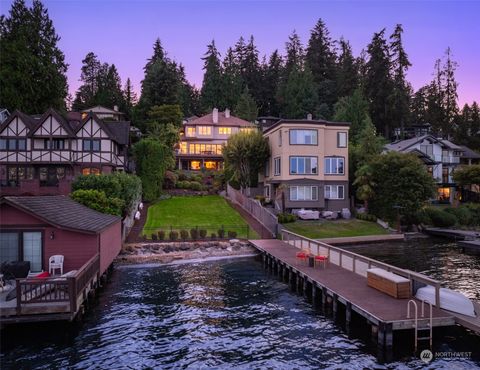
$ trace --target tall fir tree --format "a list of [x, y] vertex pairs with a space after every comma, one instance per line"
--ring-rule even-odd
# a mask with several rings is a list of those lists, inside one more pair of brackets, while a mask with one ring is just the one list
[[106, 72], [101, 73], [99, 77], [100, 79], [98, 86], [98, 90], [95, 97], [95, 103], [109, 108], [114, 108], [115, 106], [123, 110], [125, 106], [124, 96], [123, 95], [121, 79], [116, 68], [114, 64], [106, 66]]
[[214, 40], [207, 46], [207, 51], [202, 59], [204, 62], [204, 74], [201, 92], [201, 107], [204, 112], [210, 111], [214, 108], [225, 109], [226, 105], [222, 81], [222, 71], [220, 59], [220, 54], [216, 48]]
[[457, 89], [458, 85], [455, 78], [455, 71], [459, 64], [452, 59], [452, 52], [449, 46], [445, 52], [443, 68], [444, 84], [444, 98], [445, 120], [446, 120], [444, 130], [445, 134], [449, 136], [453, 133], [454, 129], [453, 125], [456, 117], [458, 113], [458, 107], [457, 103], [458, 97]]
[[250, 93], [248, 87], [245, 87], [244, 91], [240, 96], [237, 104], [234, 111], [235, 116], [250, 122], [254, 122], [258, 115], [258, 109], [255, 101], [253, 97]]
[[93, 52], [89, 52], [82, 61], [81, 73], [80, 80], [82, 84], [78, 89], [75, 96], [72, 107], [73, 110], [81, 110], [95, 105], [95, 97], [97, 94], [101, 79], [100, 75], [106, 68], [101, 63]]
[[271, 55], [269, 59], [268, 65], [265, 70], [263, 86], [264, 86], [266, 91], [264, 101], [261, 107], [260, 115], [275, 116], [280, 116], [280, 108], [277, 99], [278, 94], [284, 72], [284, 65], [282, 57], [276, 49]]
[[132, 112], [133, 108], [137, 102], [137, 95], [135, 92], [132, 84], [130, 78], [127, 78], [124, 89], [123, 88], [123, 93], [125, 105], [124, 110], [127, 119], [131, 119], [132, 117]]
[[11, 110], [18, 109], [26, 113], [42, 113], [50, 107], [64, 111], [68, 90], [66, 74], [68, 66], [65, 62], [65, 56], [58, 46], [60, 38], [56, 32], [47, 10], [39, 0], [33, 0], [32, 6], [28, 8], [23, 0], [15, 0], [10, 9], [9, 16], [0, 16], [0, 106]]
[[317, 90], [312, 73], [307, 66], [303, 69], [296, 68], [292, 70], [286, 82], [282, 92], [282, 101], [283, 105], [282, 114], [284, 117], [301, 119], [306, 117], [308, 113], [315, 114], [318, 106]]
[[226, 53], [225, 57], [223, 61], [223, 86], [225, 99], [225, 103], [226, 107], [231, 108], [235, 107], [238, 101], [240, 95], [242, 91], [242, 79], [240, 75], [240, 67], [237, 60], [234, 50], [231, 48], [229, 48]]
[[348, 41], [341, 38], [339, 42], [340, 46], [340, 53], [338, 58], [336, 84], [337, 82], [337, 94], [339, 98], [348, 96], [352, 95], [359, 85], [358, 67], [355, 59], [353, 56], [351, 47]]
[[284, 71], [284, 75], [285, 81], [290, 74], [294, 69], [298, 71], [302, 69], [304, 65], [304, 61], [305, 57], [304, 49], [299, 36], [294, 29], [290, 37], [289, 35], [289, 40], [286, 44], [286, 58]]

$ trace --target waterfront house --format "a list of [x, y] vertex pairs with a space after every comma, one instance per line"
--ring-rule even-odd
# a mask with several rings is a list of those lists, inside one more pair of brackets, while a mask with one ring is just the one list
[[265, 170], [260, 179], [263, 184], [264, 193], [265, 197], [275, 199], [278, 207], [285, 203], [286, 210], [304, 209], [340, 211], [344, 208], [350, 208], [348, 181], [348, 139], [349, 123], [313, 120], [310, 114], [307, 119], [281, 119], [270, 125], [263, 132], [264, 137], [268, 139], [271, 151], [271, 155]]
[[435, 137], [431, 135], [422, 135], [424, 136], [415, 137], [405, 140], [398, 141], [388, 144], [383, 148], [387, 151], [395, 151], [403, 153], [412, 153], [418, 156], [422, 160], [431, 176], [435, 179], [438, 185], [436, 199], [443, 202], [452, 202], [454, 198], [456, 185], [453, 180], [452, 174], [460, 164], [464, 149], [448, 140]]
[[184, 122], [180, 142], [176, 151], [176, 156], [177, 168], [185, 170], [199, 170], [203, 168], [210, 170], [219, 170], [223, 168], [223, 164], [222, 147], [231, 135], [241, 131], [257, 129], [255, 125], [232, 115], [228, 108], [223, 112], [219, 112], [215, 107], [212, 112], [199, 118], [192, 117]]
[[80, 111], [83, 119], [91, 112], [95, 114], [99, 118], [105, 121], [123, 121], [125, 114], [119, 111], [116, 105], [112, 109], [97, 105], [98, 106], [88, 108]]
[[82, 117], [79, 113], [71, 112], [65, 116], [52, 109], [41, 115], [28, 115], [19, 111], [13, 112], [6, 121], [0, 125], [0, 182], [2, 195], [47, 195], [66, 194], [70, 193], [72, 179], [81, 174], [92, 174], [109, 173], [113, 171], [124, 171], [128, 169], [127, 151], [129, 143], [129, 134], [130, 122], [119, 121], [111, 122], [105, 122], [92, 112], [88, 112]]

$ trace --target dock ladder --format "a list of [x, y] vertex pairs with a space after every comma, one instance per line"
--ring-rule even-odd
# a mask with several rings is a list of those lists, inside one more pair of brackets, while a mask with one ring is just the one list
[[[432, 312], [433, 310], [432, 305], [429, 301], [422, 300], [421, 309], [421, 319], [418, 318], [418, 306], [416, 301], [412, 299], [413, 300], [409, 300], [407, 307], [407, 318], [410, 319], [411, 317], [410, 305], [413, 304], [415, 316], [414, 315], [415, 343], [415, 353], [418, 347], [418, 342], [424, 340], [429, 340], [430, 349], [432, 349], [433, 331], [433, 316]], [[429, 317], [425, 319], [425, 315], [424, 308], [425, 304], [429, 304]], [[424, 325], [420, 326], [418, 321], [424, 321], [428, 320]], [[420, 334], [423, 336], [419, 336], [419, 332], [423, 332], [427, 331], [428, 329], [428, 334]]]

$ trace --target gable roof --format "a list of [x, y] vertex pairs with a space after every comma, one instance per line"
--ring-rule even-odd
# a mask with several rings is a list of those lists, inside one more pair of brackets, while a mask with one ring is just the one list
[[428, 140], [435, 143], [438, 143], [450, 149], [461, 151], [464, 149], [449, 141], [449, 140], [437, 138], [429, 134], [421, 136], [408, 139], [403, 140], [388, 144], [384, 145], [387, 150], [397, 151], [401, 152], [405, 151], [414, 145], [425, 140]]
[[213, 123], [213, 112], [187, 122], [187, 125], [202, 125], [227, 126], [250, 127], [257, 127], [252, 123], [234, 116], [230, 114], [229, 118], [225, 117], [225, 112], [218, 112], [218, 123]]
[[36, 125], [37, 121], [33, 118], [26, 114], [18, 110], [15, 110], [0, 126], [0, 132], [4, 130], [16, 117], [19, 117], [25, 125], [29, 131]]
[[119, 144], [124, 145], [128, 145], [129, 141], [130, 121], [116, 121], [114, 122], [105, 122], [106, 127], [107, 126], [114, 136], [114, 140]]
[[34, 134], [42, 125], [49, 116], [52, 115], [66, 131], [70, 137], [75, 137], [75, 133], [71, 126], [66, 118], [65, 118], [55, 110], [53, 108], [49, 108], [41, 117], [41, 118], [37, 120], [37, 122], [34, 127], [30, 129], [29, 136], [33, 136]]
[[0, 204], [5, 203], [22, 211], [40, 219], [49, 224], [61, 229], [83, 233], [94, 234], [98, 234], [108, 227], [116, 223], [122, 221], [120, 217], [101, 213], [80, 204], [65, 196], [7, 196], [0, 199]]
[[464, 153], [463, 152], [462, 158], [471, 159], [480, 159], [480, 154], [465, 146], [460, 146]]
[[86, 113], [91, 112], [102, 114], [125, 115], [124, 114], [124, 113], [99, 105], [92, 107], [81, 110], [82, 113]]
[[283, 124], [295, 124], [314, 125], [337, 126], [342, 126], [349, 127], [351, 124], [348, 122], [335, 122], [323, 120], [296, 119], [280, 119], [274, 123], [263, 131], [264, 134]]
[[87, 115], [82, 122], [77, 128], [75, 133], [79, 133], [77, 132], [84, 126], [86, 122], [92, 119], [105, 131], [110, 138], [115, 139], [114, 135], [111, 131], [108, 125], [93, 112], [90, 111]]

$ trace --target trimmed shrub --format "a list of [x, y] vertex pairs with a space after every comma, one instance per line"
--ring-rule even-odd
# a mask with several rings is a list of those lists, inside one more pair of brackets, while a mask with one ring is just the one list
[[174, 241], [178, 239], [178, 232], [176, 231], [170, 231], [169, 236], [170, 240]]
[[187, 177], [185, 173], [181, 172], [179, 173], [178, 174], [178, 181], [183, 181], [187, 180]]
[[193, 227], [190, 231], [190, 235], [192, 240], [197, 240], [199, 235], [198, 229], [194, 228]]
[[180, 229], [180, 235], [181, 239], [185, 240], [188, 239], [189, 235], [189, 232], [186, 230], [182, 229], [181, 231]]
[[218, 236], [214, 233], [211, 233], [211, 239], [216, 239], [217, 237]]
[[164, 240], [165, 238], [165, 231], [161, 230], [159, 230], [157, 234], [158, 234], [158, 239], [160, 240]]
[[444, 212], [446, 212], [453, 215], [457, 218], [457, 222], [461, 225], [469, 226], [472, 222], [472, 214], [469, 209], [465, 207], [451, 208], [444, 208]]
[[233, 231], [228, 231], [228, 237], [229, 239], [233, 239], [237, 237], [237, 232]]
[[192, 174], [194, 175], [191, 175], [189, 180], [192, 182], [197, 182], [201, 183], [203, 181], [203, 177], [200, 175]]
[[221, 239], [223, 239], [225, 235], [225, 230], [223, 229], [219, 229], [218, 232], [218, 237]]
[[286, 223], [291, 223], [296, 221], [296, 216], [292, 214], [286, 213], [282, 213], [277, 216], [278, 218], [278, 222], [283, 224]]
[[433, 208], [426, 208], [425, 211], [426, 213], [430, 219], [433, 226], [438, 227], [450, 227], [454, 226], [457, 222], [457, 220], [456, 216], [452, 214], [439, 209]]
[[207, 230], [203, 229], [201, 229], [199, 230], [200, 238], [204, 239], [207, 235]]
[[157, 234], [153, 233], [151, 235], [151, 239], [153, 240], [157, 240]]
[[195, 191], [201, 191], [203, 186], [200, 182], [195, 181], [191, 181], [189, 184], [190, 188], [191, 189]]

